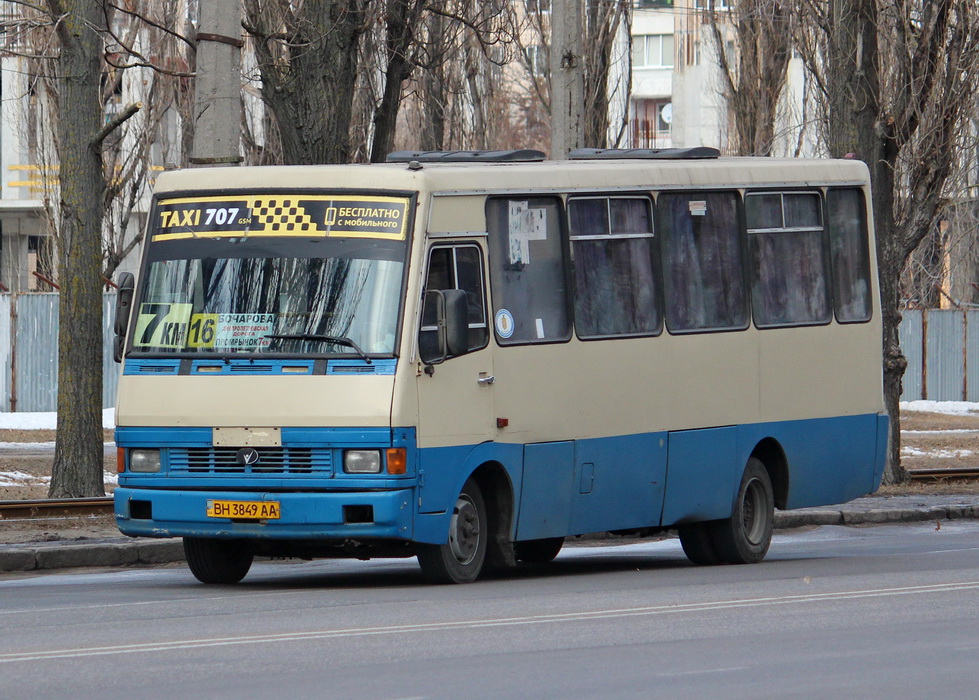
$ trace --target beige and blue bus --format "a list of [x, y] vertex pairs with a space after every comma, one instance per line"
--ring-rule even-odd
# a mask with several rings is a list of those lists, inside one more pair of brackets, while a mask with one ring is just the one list
[[701, 565], [759, 562], [770, 548], [775, 510], [843, 502], [874, 491], [881, 481], [888, 427], [882, 399], [881, 320], [867, 169], [860, 161], [721, 157], [711, 148], [659, 150], [579, 150], [564, 161], [547, 161], [540, 151], [397, 152], [382, 164], [195, 169], [162, 173], [156, 184], [139, 273], [121, 280], [115, 353], [122, 364], [116, 415], [120, 462], [115, 514], [123, 534], [146, 537], [181, 537], [191, 572], [204, 583], [235, 583], [246, 575], [255, 557], [414, 557], [433, 582], [474, 582], [483, 571], [554, 559], [567, 539], [590, 533], [677, 533], [687, 558]]

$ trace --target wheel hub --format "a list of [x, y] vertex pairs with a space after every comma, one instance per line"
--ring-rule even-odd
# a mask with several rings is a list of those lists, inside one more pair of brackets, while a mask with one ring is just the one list
[[467, 495], [461, 495], [457, 501], [450, 525], [449, 547], [454, 558], [462, 565], [467, 565], [474, 559], [479, 542], [480, 526], [478, 512], [474, 504]]

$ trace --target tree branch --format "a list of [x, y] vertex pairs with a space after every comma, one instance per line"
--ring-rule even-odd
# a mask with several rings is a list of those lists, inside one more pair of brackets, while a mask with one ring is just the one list
[[74, 42], [74, 38], [66, 25], [64, 20], [68, 13], [65, 10], [60, 0], [45, 0], [54, 24], [55, 29], [57, 33], [62, 46], [71, 46]]
[[113, 117], [93, 138], [89, 143], [89, 149], [98, 150], [106, 138], [126, 121], [142, 108], [142, 103], [139, 102], [131, 104], [124, 110]]

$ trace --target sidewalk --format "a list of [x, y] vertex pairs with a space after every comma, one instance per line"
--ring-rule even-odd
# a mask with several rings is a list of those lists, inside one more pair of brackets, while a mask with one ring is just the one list
[[[34, 542], [14, 544], [0, 544], [0, 572], [16, 572], [84, 567], [98, 567], [154, 565], [183, 561], [182, 539], [166, 539], [135, 538], [121, 537], [92, 540]], [[849, 526], [924, 521], [979, 519], [979, 495], [868, 496], [840, 505], [776, 512], [775, 527], [779, 529], [827, 525]]]

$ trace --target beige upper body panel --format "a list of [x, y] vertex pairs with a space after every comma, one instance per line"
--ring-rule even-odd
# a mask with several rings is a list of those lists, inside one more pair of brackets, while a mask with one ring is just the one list
[[[870, 323], [680, 335], [664, 332], [658, 337], [500, 347], [491, 333], [488, 347], [436, 367], [431, 377], [418, 364], [416, 342], [428, 247], [441, 239], [485, 237], [487, 196], [510, 193], [653, 192], [681, 188], [781, 187], [832, 184], [867, 184], [867, 167], [858, 161], [751, 159], [701, 161], [575, 161], [547, 164], [437, 164], [410, 171], [406, 164], [195, 169], [160, 174], [156, 193], [275, 189], [329, 189], [414, 192], [418, 194], [407, 271], [407, 285], [397, 376], [203, 377], [127, 376], [121, 384], [117, 408], [119, 425], [336, 426], [418, 426], [419, 447], [486, 441], [531, 442], [878, 412], [882, 410], [880, 324], [876, 266], [871, 255], [874, 308]], [[487, 372], [495, 378], [492, 384], [476, 383]]]
[[117, 426], [170, 426], [193, 427], [237, 426], [306, 427], [316, 426], [341, 427], [389, 427], [394, 377], [390, 376], [167, 376], [126, 376], [120, 381], [116, 410]]

